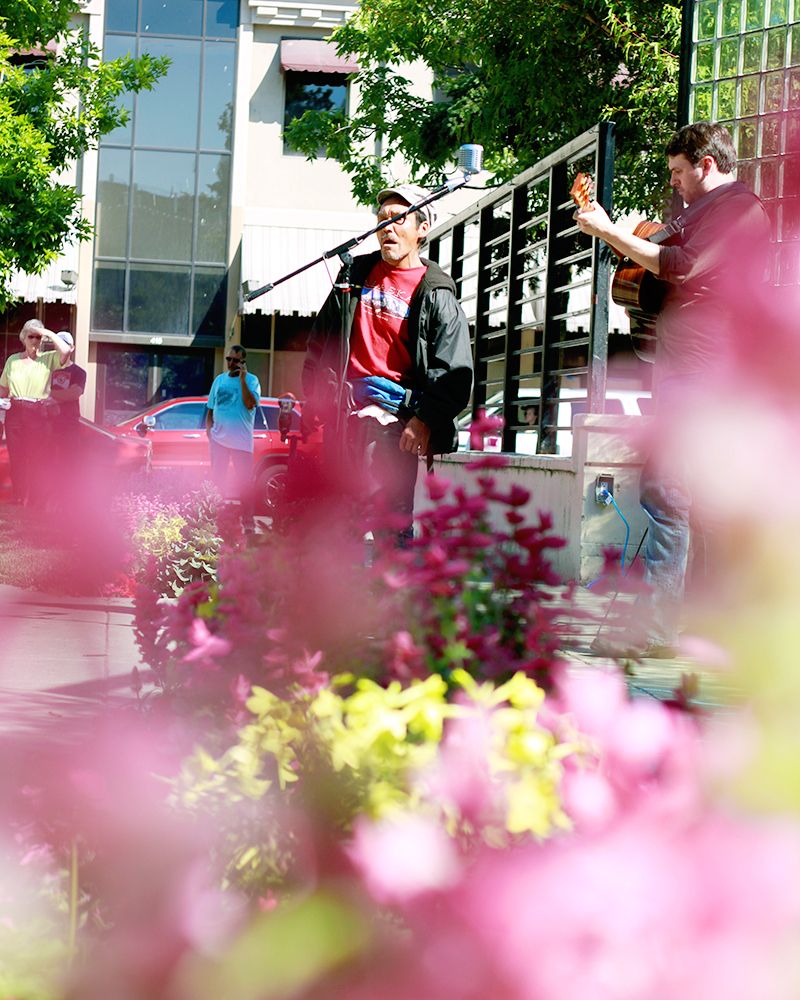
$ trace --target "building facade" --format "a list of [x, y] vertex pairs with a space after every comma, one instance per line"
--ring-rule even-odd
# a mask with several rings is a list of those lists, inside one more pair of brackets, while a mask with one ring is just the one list
[[[79, 21], [108, 59], [147, 52], [170, 59], [169, 71], [153, 91], [125, 98], [131, 118], [77, 164], [73, 180], [82, 192], [84, 213], [95, 225], [94, 240], [70, 249], [41, 277], [17, 276], [18, 305], [0, 321], [3, 356], [18, 348], [17, 333], [26, 319], [36, 315], [51, 329], [71, 329], [76, 339], [76, 360], [90, 373], [81, 409], [102, 423], [114, 423], [163, 398], [205, 392], [221, 367], [226, 343], [245, 343], [250, 369], [259, 376], [265, 393], [298, 392], [302, 354], [312, 318], [330, 288], [337, 261], [321, 264], [249, 303], [243, 302], [241, 283], [274, 281], [373, 225], [373, 213], [352, 200], [349, 179], [336, 163], [325, 158], [309, 161], [286, 146], [283, 125], [308, 108], [347, 108], [358, 98], [354, 64], [338, 57], [326, 38], [354, 12], [354, 0], [310, 6], [295, 1], [273, 5], [254, 0], [86, 0]], [[420, 74], [419, 91], [430, 96], [432, 84]]]

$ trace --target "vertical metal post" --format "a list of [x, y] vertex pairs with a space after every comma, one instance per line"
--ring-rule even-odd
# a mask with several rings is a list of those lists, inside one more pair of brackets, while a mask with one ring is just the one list
[[564, 240], [561, 229], [563, 220], [558, 209], [568, 200], [568, 170], [566, 160], [560, 160], [550, 168], [548, 220], [548, 237], [545, 314], [542, 351], [542, 376], [539, 421], [538, 453], [555, 454], [557, 450], [557, 417], [560, 382], [555, 345], [560, 339], [557, 316], [563, 315], [566, 309], [568, 295], [564, 290], [566, 284], [563, 263]]
[[492, 237], [493, 205], [480, 210], [479, 221], [479, 248], [478, 252], [475, 330], [475, 368], [474, 411], [486, 404], [488, 369], [487, 359], [488, 349], [487, 338], [489, 322], [488, 312], [489, 304], [489, 294], [488, 290], [491, 259], [491, 250], [490, 241]]
[[516, 432], [514, 425], [518, 421], [510, 419], [510, 403], [519, 396], [522, 309], [524, 260], [523, 255], [527, 239], [525, 224], [530, 218], [529, 200], [529, 189], [527, 185], [521, 185], [514, 190], [512, 197], [509, 246], [508, 283], [507, 290], [508, 300], [506, 320], [506, 351], [503, 395], [505, 420], [502, 441], [502, 450], [507, 453], [516, 449]]
[[693, 29], [696, 0], [683, 0], [682, 9], [681, 41], [680, 48], [678, 86], [677, 115], [677, 127], [679, 128], [689, 123], [689, 104], [692, 60], [693, 52]]
[[[590, 317], [590, 360], [588, 394], [588, 403], [590, 412], [604, 413], [608, 359], [608, 327], [610, 284], [610, 249], [600, 240], [594, 240], [592, 254], [592, 301]], [[598, 202], [611, 214], [613, 208], [613, 188], [615, 149], [614, 122], [600, 122], [599, 129], [596, 162], [595, 195]]]

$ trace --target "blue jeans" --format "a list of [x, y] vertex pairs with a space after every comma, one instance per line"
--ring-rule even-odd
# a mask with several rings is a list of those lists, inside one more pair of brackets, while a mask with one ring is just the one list
[[[687, 474], [681, 463], [666, 465], [653, 456], [646, 461], [640, 476], [640, 503], [647, 517], [648, 530], [644, 548], [644, 581], [648, 588], [648, 640], [659, 644], [672, 644], [676, 641], [690, 552], [692, 499], [687, 480]], [[679, 417], [688, 400], [701, 384], [702, 375], [666, 379], [657, 387], [657, 416], [662, 422]]]
[[690, 545], [690, 518], [692, 499], [686, 484], [679, 475], [659, 469], [654, 462], [648, 461], [641, 473], [640, 486], [640, 502], [648, 521], [648, 531], [644, 549], [645, 570], [644, 581], [649, 590], [649, 640], [659, 644], [673, 644], [677, 637], [680, 613], [684, 592]]

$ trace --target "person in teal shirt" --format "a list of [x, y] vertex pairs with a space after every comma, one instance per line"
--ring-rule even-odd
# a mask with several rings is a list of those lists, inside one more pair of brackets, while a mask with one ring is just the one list
[[261, 388], [258, 378], [247, 371], [245, 348], [232, 344], [226, 356], [227, 371], [217, 376], [212, 384], [207, 404], [206, 431], [209, 443], [212, 478], [225, 497], [229, 466], [233, 469], [235, 495], [239, 498], [242, 528], [246, 532], [254, 532], [253, 434], [256, 410], [261, 396]]

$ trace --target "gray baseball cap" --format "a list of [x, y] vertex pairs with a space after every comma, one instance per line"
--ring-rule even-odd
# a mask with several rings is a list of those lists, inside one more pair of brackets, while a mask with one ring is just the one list
[[[396, 197], [410, 205], [415, 204], [427, 197], [431, 192], [421, 187], [411, 184], [401, 184], [381, 190], [376, 198], [379, 207], [390, 197]], [[426, 218], [432, 228], [435, 223], [437, 215], [433, 204], [427, 204], [420, 209], [421, 214]]]

